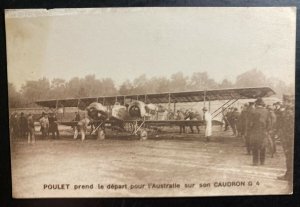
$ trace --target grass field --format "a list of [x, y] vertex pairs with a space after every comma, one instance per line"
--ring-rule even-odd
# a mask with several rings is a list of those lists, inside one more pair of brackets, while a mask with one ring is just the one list
[[[284, 173], [285, 163], [282, 148], [278, 145], [278, 151], [273, 159], [268, 154], [265, 166], [252, 166], [252, 156], [246, 155], [244, 145], [242, 140], [223, 132], [215, 132], [210, 142], [205, 142], [201, 134], [191, 134], [181, 135], [174, 133], [163, 133], [158, 136], [150, 136], [148, 140], [141, 141], [136, 137], [112, 133], [108, 133], [106, 140], [99, 140], [89, 137], [83, 142], [79, 140], [73, 140], [70, 131], [65, 131], [60, 138], [55, 140], [38, 138], [36, 144], [27, 144], [26, 140], [13, 140], [11, 145], [12, 153], [12, 165], [13, 193], [14, 197], [110, 197], [129, 196], [133, 197], [140, 196], [203, 196], [228, 195], [277, 194], [284, 194], [289, 193], [287, 182], [275, 179]], [[66, 189], [51, 189], [49, 188], [62, 188]], [[164, 184], [170, 184], [167, 188]]]

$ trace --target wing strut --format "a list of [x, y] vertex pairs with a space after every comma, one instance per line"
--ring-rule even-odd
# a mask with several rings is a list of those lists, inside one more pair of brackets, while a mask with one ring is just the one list
[[104, 121], [100, 123], [91, 133], [92, 135], [94, 133], [103, 125]]
[[218, 111], [219, 110], [223, 108], [221, 107], [223, 107], [227, 104], [233, 100], [231, 99], [229, 100], [217, 109], [213, 112], [212, 111], [212, 115]]
[[78, 98], [77, 105], [77, 110], [79, 111], [80, 98], [79, 100]]
[[56, 100], [56, 105], [55, 109], [57, 112], [58, 106], [58, 100]]
[[137, 133], [144, 124], [145, 122], [145, 118], [143, 118], [143, 120], [141, 124], [138, 124], [138, 123], [137, 119], [135, 122], [133, 134], [136, 135], [137, 135]]
[[203, 96], [204, 103], [204, 107], [206, 107], [206, 90], [204, 90], [204, 98]]
[[224, 110], [225, 110], [231, 106], [232, 105], [239, 100], [238, 98], [236, 99], [231, 99], [224, 104], [212, 113], [212, 114], [216, 114], [214, 115], [213, 115], [212, 119], [213, 119], [219, 115], [220, 114], [224, 112]]
[[171, 105], [170, 107], [171, 101], [171, 94], [169, 92], [168, 97], [168, 111], [170, 111], [170, 109]]

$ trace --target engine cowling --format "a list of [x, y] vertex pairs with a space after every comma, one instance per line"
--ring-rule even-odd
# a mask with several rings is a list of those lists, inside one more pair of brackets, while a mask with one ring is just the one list
[[94, 120], [103, 120], [107, 119], [108, 115], [108, 111], [107, 108], [100, 103], [96, 102], [94, 102], [90, 104], [86, 109], [89, 117]]
[[158, 109], [158, 107], [154, 104], [148, 104], [145, 106], [146, 112], [147, 114], [151, 115], [155, 115], [157, 113]]
[[133, 118], [139, 118], [144, 117], [146, 113], [146, 109], [145, 108], [146, 104], [144, 102], [140, 101], [134, 101], [129, 104], [128, 111], [129, 115]]
[[120, 105], [119, 103], [115, 103], [112, 109], [112, 117], [118, 120], [125, 120], [128, 116], [128, 114], [126, 106]]
[[152, 104], [145, 104], [144, 102], [140, 101], [135, 101], [131, 103], [128, 108], [129, 115], [133, 118], [149, 117], [156, 114], [158, 110], [158, 107], [156, 105]]

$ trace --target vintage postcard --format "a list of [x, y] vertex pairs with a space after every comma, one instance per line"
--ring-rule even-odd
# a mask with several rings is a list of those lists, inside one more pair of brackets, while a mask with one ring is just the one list
[[75, 9], [18, 9], [5, 11], [5, 20], [8, 73], [10, 139], [11, 147], [12, 189], [14, 198], [122, 197], [167, 197], [293, 194], [294, 122], [296, 11], [294, 7], [184, 8], [149, 8], [97, 8]]

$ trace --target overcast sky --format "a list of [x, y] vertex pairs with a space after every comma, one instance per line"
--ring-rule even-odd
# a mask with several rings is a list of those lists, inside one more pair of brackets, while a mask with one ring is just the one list
[[36, 80], [44, 76], [51, 79], [56, 78], [62, 78], [68, 80], [74, 76], [83, 77], [88, 74], [95, 74], [97, 78], [111, 77], [117, 85], [127, 79], [131, 80], [142, 74], [146, 73], [148, 77], [157, 76], [166, 76], [181, 71], [186, 75], [190, 75], [194, 72], [200, 72], [207, 71], [210, 77], [218, 81], [227, 78], [234, 81], [237, 75], [251, 69], [259, 69], [267, 75], [279, 78], [289, 83], [294, 81], [295, 63], [295, 32], [296, 10], [292, 8], [129, 8], [108, 9], [54, 10], [12, 10], [6, 11], [6, 34], [8, 58], [8, 79], [19, 88], [27, 80]]

